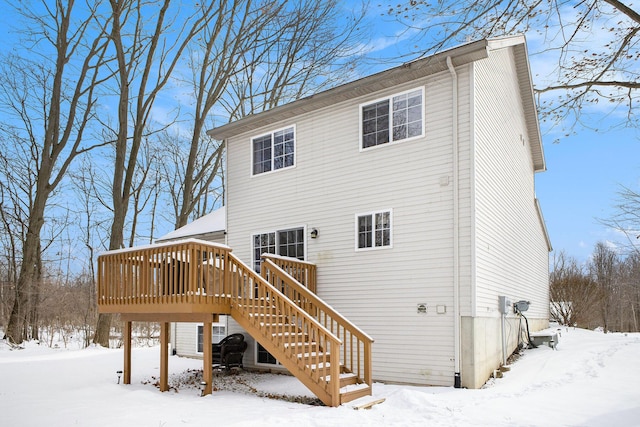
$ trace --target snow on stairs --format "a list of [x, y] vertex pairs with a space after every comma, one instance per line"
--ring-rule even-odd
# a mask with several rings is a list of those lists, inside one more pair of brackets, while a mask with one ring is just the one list
[[[358, 398], [371, 395], [371, 387], [367, 384], [360, 381], [358, 377], [354, 373], [345, 371], [340, 374], [340, 403], [343, 404], [358, 399]], [[326, 377], [327, 382], [330, 382], [330, 375]]]
[[[282, 345], [286, 348], [291, 348], [295, 347], [294, 351], [299, 361], [327, 360], [330, 354], [322, 351], [319, 347], [317, 343], [309, 340], [307, 335], [301, 331], [293, 324], [287, 321], [286, 317], [281, 314], [258, 313], [249, 315], [252, 317], [257, 317], [261, 327], [270, 330], [281, 331], [270, 334], [274, 340], [285, 338], [293, 338], [295, 342], [287, 342]], [[362, 382], [355, 373], [350, 372], [341, 365], [340, 368], [340, 404], [346, 403], [365, 396], [371, 395], [371, 387], [367, 384]], [[318, 374], [327, 383], [331, 383], [331, 375], [329, 375], [331, 365], [328, 361], [318, 363], [304, 363], [311, 371]]]

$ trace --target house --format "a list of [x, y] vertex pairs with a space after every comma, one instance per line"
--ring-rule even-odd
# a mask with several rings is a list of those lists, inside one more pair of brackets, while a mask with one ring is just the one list
[[[212, 229], [189, 225], [174, 232], [174, 237], [192, 237], [226, 244], [237, 257], [259, 272], [263, 253], [300, 259], [316, 266], [316, 293], [321, 299], [375, 340], [371, 354], [372, 379], [385, 382], [479, 388], [517, 346], [520, 317], [510, 304], [523, 299], [531, 304], [526, 314], [531, 332], [549, 326], [548, 256], [551, 246], [535, 191], [535, 173], [546, 170], [525, 40], [523, 35], [474, 41], [208, 131], [211, 137], [226, 141], [226, 196], [224, 212], [209, 214], [225, 220]], [[197, 355], [205, 340], [201, 324], [179, 323], [173, 332], [173, 347], [178, 354]], [[247, 334], [249, 344], [244, 366], [283, 369], [276, 358]], [[220, 316], [214, 324], [214, 342], [226, 334], [244, 330], [231, 316]]]
[[164, 237], [158, 244], [106, 252], [98, 258], [97, 302], [100, 313], [120, 313], [125, 325], [123, 384], [131, 383], [131, 323], [137, 321], [161, 322], [160, 390], [168, 390], [168, 338], [173, 335], [173, 350], [179, 354], [203, 356], [203, 394], [212, 392], [212, 342], [229, 333], [242, 332], [249, 342], [243, 366], [287, 370], [295, 375], [327, 405], [336, 406], [371, 393], [372, 381], [478, 388], [517, 346], [522, 312], [527, 307], [527, 323], [532, 333], [549, 325], [548, 252], [551, 247], [535, 192], [535, 174], [545, 167], [524, 36], [479, 40], [208, 131], [213, 138], [226, 141], [226, 207]]

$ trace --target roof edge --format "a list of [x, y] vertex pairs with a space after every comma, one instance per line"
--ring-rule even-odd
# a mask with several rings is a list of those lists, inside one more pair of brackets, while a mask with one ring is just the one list
[[[487, 49], [491, 43], [498, 43], [488, 39], [482, 39], [439, 52], [428, 57], [412, 61], [353, 81], [271, 109], [257, 114], [247, 116], [238, 120], [207, 131], [208, 135], [215, 139], [225, 139], [255, 128], [268, 125], [273, 122], [287, 119], [296, 115], [327, 106], [346, 100], [382, 90], [396, 85], [447, 70], [446, 58], [450, 57], [454, 66], [462, 65], [488, 57]], [[507, 43], [509, 38], [505, 38], [500, 42]], [[521, 42], [518, 36], [514, 44]]]

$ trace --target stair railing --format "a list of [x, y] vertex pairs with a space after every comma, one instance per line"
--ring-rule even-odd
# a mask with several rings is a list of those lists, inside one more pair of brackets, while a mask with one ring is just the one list
[[[342, 342], [335, 335], [239, 259], [229, 251], [226, 276], [230, 279], [231, 313], [238, 323], [246, 329], [292, 373], [317, 395], [327, 406], [340, 406], [340, 361], [339, 352]], [[311, 342], [316, 347], [301, 353], [298, 349], [307, 347]], [[282, 322], [274, 322], [267, 319], [287, 319]]]
[[[362, 381], [370, 386], [372, 385], [372, 357], [371, 353], [374, 340], [368, 335], [344, 317], [315, 294], [306, 288], [278, 265], [282, 260], [287, 261], [289, 266], [295, 264], [294, 260], [285, 260], [281, 257], [273, 256], [269, 254], [263, 254], [262, 259], [261, 275], [267, 278], [271, 284], [302, 308], [333, 334], [341, 340], [342, 344], [340, 355], [340, 362], [348, 371], [357, 375]], [[296, 268], [304, 268], [304, 263]]]

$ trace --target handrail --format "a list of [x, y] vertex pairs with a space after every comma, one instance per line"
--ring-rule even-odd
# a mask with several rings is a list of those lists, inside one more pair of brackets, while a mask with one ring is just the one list
[[300, 260], [296, 258], [267, 253], [265, 253], [260, 256], [264, 259], [269, 259], [281, 269], [289, 274], [298, 282], [314, 293], [317, 293], [316, 268], [316, 264], [306, 261]]
[[342, 340], [343, 344], [341, 355], [341, 362], [349, 371], [354, 373], [371, 387], [372, 381], [372, 369], [371, 348], [374, 341], [371, 337], [348, 320], [315, 294], [307, 289], [299, 283], [289, 274], [273, 262], [271, 257], [263, 257], [262, 272], [263, 277], [268, 277], [273, 286], [283, 288], [283, 293], [293, 300], [301, 307], [307, 311], [336, 336]]
[[[328, 365], [330, 370], [329, 378], [339, 378], [340, 359], [339, 352], [342, 342], [339, 338], [270, 283], [232, 254], [228, 252], [228, 268], [232, 271], [231, 300], [232, 308], [239, 311], [244, 319], [252, 319], [248, 322], [258, 330], [266, 340], [272, 340], [272, 344], [277, 345], [279, 352], [285, 356], [277, 359], [290, 370], [294, 368], [302, 372], [313, 381], [310, 383], [301, 378], [305, 384], [313, 390], [313, 384], [320, 386], [332, 401], [324, 403], [334, 406], [339, 406], [340, 392], [339, 381], [329, 381], [323, 370], [315, 368]], [[299, 345], [307, 342], [312, 339], [323, 351], [300, 354], [297, 350]], [[283, 316], [289, 321], [281, 324], [263, 322], [266, 316]]]

